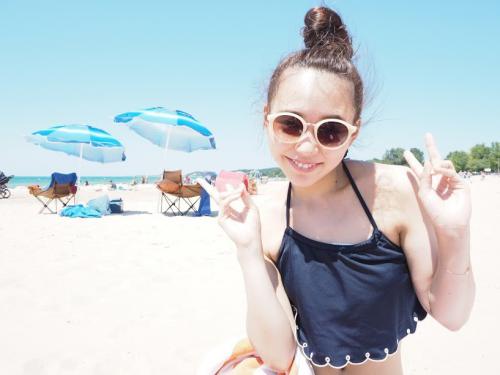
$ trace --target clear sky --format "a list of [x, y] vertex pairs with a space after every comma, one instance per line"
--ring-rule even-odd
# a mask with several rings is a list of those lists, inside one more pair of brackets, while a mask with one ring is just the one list
[[[82, 162], [81, 173], [87, 175], [126, 175], [159, 174], [162, 169], [209, 170], [270, 167], [275, 165], [269, 154], [262, 129], [262, 108], [270, 74], [281, 57], [303, 46], [300, 32], [307, 9], [323, 3], [308, 0], [198, 1], [108, 0], [64, 1], [2, 0], [0, 10], [0, 148], [2, 157], [0, 167], [6, 174], [27, 175], [46, 175], [56, 170], [63, 172], [76, 170], [77, 159], [29, 144], [22, 137], [36, 130], [63, 123], [86, 123], [106, 130], [125, 144], [128, 160], [123, 163], [103, 164]], [[471, 1], [390, 1], [339, 0], [322, 2], [340, 11], [358, 47], [359, 66], [373, 101], [363, 114], [368, 121], [350, 155], [354, 158], [367, 159], [381, 156], [386, 149], [396, 147], [424, 149], [423, 136], [426, 131], [433, 132], [444, 157], [451, 150], [467, 150], [475, 144], [500, 140], [500, 21], [500, 2], [495, 0]], [[111, 122], [114, 114], [152, 106], [186, 110], [202, 122], [215, 134], [218, 150], [191, 153], [165, 152], [134, 133]]]

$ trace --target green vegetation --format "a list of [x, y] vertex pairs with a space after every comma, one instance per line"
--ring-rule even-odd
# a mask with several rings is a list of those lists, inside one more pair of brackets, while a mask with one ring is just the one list
[[[405, 149], [401, 148], [391, 148], [385, 152], [382, 159], [373, 159], [373, 161], [386, 164], [401, 165], [407, 165], [406, 160], [403, 155]], [[424, 154], [420, 149], [416, 148], [411, 148], [410, 150], [417, 159], [423, 164], [424, 158]]]
[[276, 167], [272, 168], [258, 169], [253, 170], [247, 169], [240, 169], [239, 171], [246, 173], [247, 175], [251, 174], [256, 171], [260, 172], [261, 177], [262, 176], [266, 176], [270, 178], [284, 178], [285, 176], [281, 169]]
[[[457, 171], [466, 171], [477, 172], [482, 171], [486, 168], [490, 168], [492, 172], [496, 172], [500, 171], [500, 142], [492, 142], [490, 147], [483, 144], [479, 144], [472, 147], [469, 152], [461, 151], [454, 151], [449, 153], [445, 158], [452, 161]], [[385, 152], [382, 159], [373, 159], [373, 161], [386, 164], [407, 165], [406, 161], [403, 155], [405, 149], [401, 148], [391, 148]], [[280, 168], [269, 168], [253, 170], [247, 169], [241, 169], [239, 170], [249, 175], [256, 171], [260, 172], [261, 176], [266, 176], [270, 178], [284, 178], [285, 176]], [[419, 148], [411, 148], [410, 150], [417, 159], [423, 164], [424, 159], [424, 153]]]
[[[490, 147], [483, 144], [479, 144], [472, 147], [468, 153], [464, 151], [454, 151], [449, 153], [445, 158], [452, 161], [457, 171], [465, 171], [478, 172], [490, 168], [493, 173], [495, 171], [500, 172], [500, 142], [492, 142]], [[385, 152], [382, 159], [373, 159], [373, 161], [387, 164], [406, 165], [406, 161], [403, 156], [404, 149], [400, 148], [391, 148]], [[423, 152], [417, 148], [412, 148], [411, 151], [420, 162], [423, 162], [424, 158]]]
[[500, 142], [492, 142], [490, 148], [484, 144], [480, 144], [473, 146], [467, 156], [466, 170], [479, 171], [489, 168], [493, 171], [499, 171], [500, 167]]
[[460, 171], [464, 171], [467, 170], [467, 165], [469, 158], [467, 152], [461, 151], [453, 151], [447, 155], [447, 159], [452, 161], [454, 165], [456, 170]]

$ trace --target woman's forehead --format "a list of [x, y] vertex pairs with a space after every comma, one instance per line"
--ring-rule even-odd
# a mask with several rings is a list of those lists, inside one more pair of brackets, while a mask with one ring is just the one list
[[355, 109], [353, 105], [354, 91], [352, 83], [331, 73], [309, 68], [301, 68], [297, 69], [289, 69], [283, 72], [278, 85], [277, 90], [272, 102], [272, 111], [291, 111], [317, 117], [322, 117], [334, 114], [340, 115], [345, 118], [353, 118]]

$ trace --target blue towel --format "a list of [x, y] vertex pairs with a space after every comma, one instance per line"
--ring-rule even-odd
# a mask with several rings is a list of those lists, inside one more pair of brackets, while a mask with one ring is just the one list
[[102, 217], [101, 213], [98, 211], [94, 209], [87, 207], [86, 207], [81, 204], [77, 204], [79, 205], [72, 205], [68, 206], [65, 208], [60, 212], [60, 216], [64, 216], [74, 218], [78, 217], [83, 218], [98, 218]]
[[196, 216], [211, 216], [210, 197], [208, 193], [203, 189], [201, 189], [200, 200], [199, 207]]

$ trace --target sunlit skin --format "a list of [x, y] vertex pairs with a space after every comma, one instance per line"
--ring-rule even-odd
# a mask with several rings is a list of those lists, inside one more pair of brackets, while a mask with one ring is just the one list
[[[284, 72], [279, 84], [279, 88], [270, 105], [265, 107], [264, 112], [265, 118], [269, 113], [280, 112], [291, 112], [299, 114], [308, 122], [313, 123], [327, 118], [338, 117], [351, 124], [359, 126], [360, 121], [354, 121], [355, 111], [353, 104], [353, 98], [354, 92], [352, 83], [342, 79], [333, 74], [312, 69], [291, 69]], [[274, 139], [268, 122], [263, 120], [268, 134], [267, 138], [272, 156], [293, 184], [295, 193], [299, 195], [314, 195], [320, 197], [331, 192], [337, 178], [336, 168], [339, 164], [347, 150], [357, 136], [358, 131], [340, 148], [333, 150], [326, 149], [317, 144], [311, 126], [308, 130], [308, 136], [296, 144], [284, 144]], [[312, 171], [302, 172], [293, 167], [292, 159], [304, 163], [312, 163], [316, 164]]]
[[[317, 144], [312, 133], [312, 128], [308, 128], [309, 136], [296, 144], [283, 144], [274, 139], [269, 124], [264, 122], [267, 131], [269, 148], [274, 159], [282, 169], [294, 187], [294, 197], [295, 201], [303, 199], [309, 202], [313, 199], [320, 203], [331, 200], [325, 198], [332, 195], [333, 191], [345, 188], [348, 182], [344, 173], [339, 166], [345, 154], [360, 132], [354, 133], [352, 137], [340, 148], [333, 150], [326, 149]], [[359, 127], [361, 120], [354, 120], [355, 112], [353, 105], [353, 98], [354, 92], [352, 83], [342, 79], [331, 73], [310, 69], [287, 70], [282, 76], [276, 95], [269, 106], [265, 107], [264, 111], [265, 117], [268, 113], [288, 111], [299, 114], [308, 122], [313, 123], [323, 119], [338, 116], [343, 120]], [[315, 368], [315, 374], [371, 374], [374, 370], [378, 373], [397, 374], [402, 372], [401, 365], [400, 350], [383, 363], [369, 362], [359, 366], [348, 365], [342, 369], [334, 369], [329, 367]], [[312, 171], [304, 172], [296, 169], [290, 159], [297, 160], [303, 163], [317, 163]]]
[[[404, 152], [410, 168], [399, 167], [349, 160], [348, 165], [359, 188], [373, 203], [371, 211], [381, 231], [392, 241], [401, 247], [405, 253], [416, 294], [424, 309], [439, 322], [451, 330], [457, 330], [465, 323], [472, 307], [475, 288], [470, 265], [469, 248], [470, 192], [468, 186], [458, 176], [451, 163], [442, 159], [432, 136], [427, 134], [425, 140], [429, 158], [423, 166], [410, 153]], [[199, 182], [219, 204], [219, 224], [236, 245], [238, 259], [243, 271], [249, 310], [247, 329], [257, 349], [267, 363], [277, 360], [274, 368], [283, 368], [285, 358], [292, 358], [295, 351], [295, 325], [289, 302], [275, 266], [285, 225], [285, 190], [276, 192], [257, 207], [243, 186], [233, 191], [220, 193], [200, 179]], [[327, 243], [355, 243], [367, 239], [371, 231], [371, 227], [341, 167], [341, 163], [346, 151], [358, 136], [359, 130], [339, 149], [327, 150], [317, 143], [311, 127], [299, 142], [291, 144], [281, 143], [274, 138], [268, 122], [264, 121], [270, 152], [293, 185], [293, 204], [290, 217], [292, 227], [308, 237]], [[334, 74], [305, 68], [287, 70], [282, 74], [276, 94], [264, 109], [264, 119], [269, 113], [290, 112], [301, 115], [307, 123], [315, 123], [326, 118], [337, 117], [360, 128], [361, 122], [355, 115], [352, 84]], [[369, 361], [362, 364], [349, 364], [341, 369], [326, 367], [313, 369], [316, 375], [342, 374], [351, 375], [403, 375], [401, 348], [403, 340], [397, 351], [381, 362]], [[265, 306], [265, 320], [262, 314], [261, 306]], [[264, 334], [269, 331], [275, 332], [270, 336]], [[303, 164], [314, 164], [310, 168]], [[299, 167], [292, 162], [299, 161]]]

